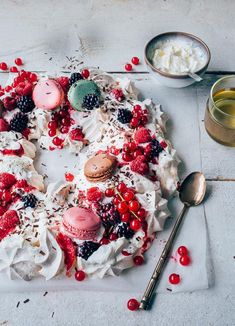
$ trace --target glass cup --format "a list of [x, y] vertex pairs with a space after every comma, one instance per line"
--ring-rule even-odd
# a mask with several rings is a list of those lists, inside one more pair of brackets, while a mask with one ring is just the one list
[[216, 141], [222, 144], [227, 146], [231, 146], [235, 147], [235, 75], [230, 75], [232, 76], [227, 76], [220, 79], [212, 86], [206, 108], [205, 117], [205, 127], [208, 134]]

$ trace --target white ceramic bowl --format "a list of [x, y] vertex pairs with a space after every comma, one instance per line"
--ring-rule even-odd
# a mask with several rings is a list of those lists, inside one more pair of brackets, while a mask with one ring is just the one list
[[181, 41], [183, 40], [188, 42], [192, 42], [192, 46], [200, 47], [202, 51], [205, 56], [205, 64], [200, 70], [193, 72], [201, 77], [202, 77], [206, 71], [210, 61], [211, 56], [210, 51], [208, 47], [202, 40], [195, 36], [187, 33], [181, 32], [168, 32], [166, 33], [160, 34], [156, 36], [148, 42], [145, 48], [145, 62], [148, 70], [154, 79], [159, 83], [165, 86], [176, 88], [180, 88], [188, 86], [194, 83], [195, 79], [191, 78], [189, 75], [185, 74], [178, 75], [169, 73], [162, 71], [154, 66], [152, 62], [155, 50], [156, 50], [157, 46], [160, 41], [172, 40], [177, 41], [177, 40]]

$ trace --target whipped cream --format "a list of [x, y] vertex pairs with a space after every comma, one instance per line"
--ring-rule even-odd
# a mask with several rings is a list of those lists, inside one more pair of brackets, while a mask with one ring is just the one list
[[[26, 179], [28, 183], [35, 187], [33, 192], [38, 199], [38, 205], [33, 209], [29, 207], [24, 209], [22, 201], [12, 204], [10, 208], [17, 210], [21, 222], [14, 233], [3, 239], [0, 243], [0, 271], [5, 271], [11, 279], [18, 278], [29, 280], [40, 275], [44, 276], [47, 280], [64, 273], [64, 255], [55, 238], [57, 233], [63, 230], [62, 221], [64, 212], [70, 207], [78, 205], [78, 196], [80, 191], [84, 192], [91, 187], [98, 186], [102, 191], [122, 180], [129, 187], [135, 187], [137, 192], [136, 197], [148, 214], [146, 218], [148, 225], [146, 233], [141, 230], [135, 233], [133, 237], [128, 240], [123, 237], [111, 242], [107, 245], [101, 246], [86, 260], [77, 256], [77, 268], [83, 270], [90, 278], [102, 278], [107, 275], [119, 275], [123, 270], [133, 266], [133, 256], [142, 254], [151, 244], [155, 237], [156, 232], [162, 230], [169, 213], [167, 206], [167, 199], [175, 192], [178, 179], [177, 174], [178, 159], [175, 151], [166, 139], [164, 134], [167, 117], [161, 110], [160, 105], [156, 105], [149, 99], [138, 101], [138, 91], [132, 82], [128, 79], [115, 79], [111, 76], [98, 70], [90, 70], [90, 76], [102, 90], [103, 103], [98, 109], [86, 112], [71, 111], [70, 115], [74, 122], [73, 128], [77, 127], [81, 128], [90, 145], [86, 147], [84, 142], [71, 140], [68, 134], [59, 134], [69, 152], [78, 155], [76, 175], [72, 183], [61, 180], [49, 184], [44, 194], [43, 178], [35, 170], [33, 164], [36, 148], [32, 142], [13, 132], [0, 133], [0, 148], [17, 148], [21, 145], [24, 149], [23, 157], [0, 155], [0, 172], [8, 172], [14, 174], [17, 179]], [[157, 181], [153, 182], [147, 178], [130, 170], [129, 166], [123, 166], [114, 174], [112, 178], [102, 183], [90, 183], [85, 177], [83, 172], [85, 162], [99, 150], [107, 150], [111, 145], [120, 149], [127, 140], [127, 135], [134, 132], [128, 126], [117, 121], [117, 108], [131, 108], [138, 103], [149, 111], [149, 120], [146, 126], [156, 137], [159, 142], [163, 141], [168, 145], [159, 155], [157, 164], [150, 164], [150, 168], [156, 173]], [[52, 146], [52, 139], [48, 134], [48, 123], [51, 119], [51, 112], [37, 108], [29, 114], [30, 128], [29, 140], [35, 139], [39, 145], [39, 152]], [[111, 88], [120, 88], [125, 96], [124, 100], [120, 102], [110, 95]], [[102, 227], [97, 235], [97, 242], [102, 238], [104, 229]], [[18, 109], [6, 114], [6, 119], [10, 119]], [[75, 243], [80, 244], [81, 240], [73, 239]], [[123, 255], [122, 251], [126, 251], [130, 256]], [[148, 237], [148, 246], [144, 243]]]
[[160, 41], [157, 45], [152, 61], [154, 66], [164, 72], [172, 74], [186, 74], [192, 72], [196, 72], [204, 66], [206, 62], [206, 58], [204, 53], [201, 47], [197, 46], [192, 42], [180, 40], [168, 40], [164, 41]]

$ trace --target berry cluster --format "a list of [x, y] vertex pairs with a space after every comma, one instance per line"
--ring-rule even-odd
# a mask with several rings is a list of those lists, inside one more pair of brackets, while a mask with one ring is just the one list
[[[191, 261], [188, 250], [185, 246], [180, 246], [177, 250], [178, 255], [179, 253], [180, 258], [179, 260], [180, 264], [184, 266], [188, 266], [191, 262]], [[172, 273], [174, 274], [169, 275], [169, 277], [168, 279], [171, 284], [175, 285], [180, 283], [181, 279], [180, 275], [178, 274]]]
[[[32, 190], [34, 188], [30, 186], [29, 186], [26, 180], [21, 180], [17, 181], [15, 177], [11, 174], [6, 172], [0, 174], [0, 216], [2, 216], [8, 209], [10, 205], [18, 200], [22, 199], [22, 202], [24, 197], [30, 197], [27, 199], [30, 199], [30, 205], [34, 199], [33, 197], [37, 198], [32, 194], [29, 194], [22, 197], [22, 194], [24, 194]], [[33, 206], [27, 205], [28, 208], [28, 206], [32, 207]]]
[[177, 251], [180, 256], [180, 257], [179, 261], [181, 265], [186, 266], [190, 264], [191, 262], [191, 261], [188, 250], [185, 246], [180, 246]]
[[123, 124], [129, 124], [131, 128], [135, 129], [135, 128], [146, 125], [148, 121], [148, 110], [146, 109], [142, 109], [140, 105], [139, 106], [138, 104], [134, 106], [132, 111], [131, 111], [127, 109], [119, 109], [117, 115], [117, 120]]
[[114, 147], [109, 148], [110, 153], [114, 155], [119, 155], [121, 151], [121, 157], [124, 162], [130, 164], [131, 171], [138, 173], [142, 175], [147, 175], [149, 172], [149, 163], [157, 163], [156, 159], [157, 159], [159, 155], [167, 145], [164, 141], [160, 142], [155, 138], [152, 137], [148, 129], [143, 127], [139, 127], [134, 134], [134, 139], [128, 142], [123, 145], [122, 149], [118, 149]]
[[17, 75], [14, 79], [12, 85], [7, 85], [4, 89], [0, 88], [0, 97], [6, 93], [10, 94], [3, 99], [3, 105], [5, 110], [9, 111], [13, 110], [17, 107], [21, 112], [14, 115], [8, 126], [7, 122], [3, 119], [1, 119], [1, 129], [14, 130], [12, 131], [20, 132], [26, 136], [28, 135], [26, 131], [28, 122], [28, 118], [26, 114], [32, 111], [35, 106], [31, 96], [33, 89], [34, 85], [38, 79], [36, 73], [27, 72], [23, 70], [19, 71], [17, 69]]
[[65, 134], [69, 133], [70, 126], [75, 122], [70, 118], [70, 114], [68, 108], [68, 107], [65, 106], [57, 111], [52, 113], [51, 119], [48, 123], [48, 135], [53, 138], [52, 143], [56, 146], [60, 147], [64, 140], [55, 135], [57, 134], [57, 129], [60, 133]]
[[[100, 217], [105, 230], [102, 238], [99, 244], [107, 244], [111, 241], [113, 241], [120, 237], [124, 237], [128, 239], [132, 238], [135, 232], [139, 230], [144, 225], [147, 214], [146, 210], [142, 207], [136, 197], [135, 191], [133, 189], [129, 188], [122, 182], [115, 187], [111, 188], [107, 188], [104, 193], [97, 187], [93, 187], [87, 190], [86, 195], [84, 199], [89, 201], [92, 205], [96, 212]], [[105, 203], [102, 202], [105, 197], [106, 199]], [[108, 198], [110, 201], [106, 202]]]
[[[145, 209], [141, 207], [141, 205], [137, 199], [135, 193], [133, 189], [129, 188], [122, 182], [114, 188], [110, 188], [106, 189], [105, 194], [106, 197], [112, 198], [112, 209], [116, 215], [115, 221], [116, 225], [112, 230], [112, 232], [109, 237], [109, 240], [115, 239], [119, 237], [124, 237], [130, 239], [134, 234], [137, 231], [142, 227], [146, 217], [147, 213]], [[107, 215], [108, 220], [110, 215]], [[117, 217], [119, 213], [119, 219]]]
[[[4, 62], [0, 62], [0, 70], [6, 71], [7, 69], [8, 71], [8, 67], [7, 63]], [[14, 61], [17, 66], [22, 66], [23, 64], [23, 62], [21, 58], [16, 58]], [[10, 72], [18, 72], [18, 68], [15, 66], [11, 66], [10, 68]]]
[[133, 67], [132, 68], [132, 64], [136, 65], [140, 64], [139, 63], [139, 58], [135, 56], [136, 57], [132, 57], [131, 61], [132, 63], [133, 64], [127, 63], [125, 66], [125, 70], [128, 71], [132, 71]]

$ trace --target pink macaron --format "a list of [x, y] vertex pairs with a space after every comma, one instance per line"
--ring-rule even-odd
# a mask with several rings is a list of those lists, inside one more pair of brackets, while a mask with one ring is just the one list
[[100, 229], [101, 223], [100, 217], [93, 212], [92, 210], [84, 208], [78, 207], [72, 207], [65, 212], [63, 216], [63, 226], [65, 231], [68, 236], [82, 240], [92, 240], [96, 238], [97, 231]]
[[47, 110], [52, 110], [61, 105], [64, 99], [64, 93], [62, 88], [59, 83], [52, 79], [46, 79], [48, 80], [43, 80], [38, 82], [33, 91], [32, 97], [34, 102], [37, 107]]

